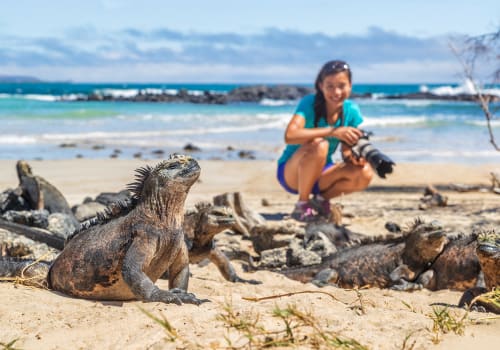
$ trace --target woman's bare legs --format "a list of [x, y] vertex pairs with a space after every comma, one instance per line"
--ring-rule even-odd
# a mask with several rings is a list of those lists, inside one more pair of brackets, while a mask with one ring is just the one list
[[367, 188], [373, 177], [373, 169], [367, 161], [364, 165], [356, 165], [349, 163], [339, 163], [328, 169], [322, 173], [319, 179], [319, 186], [321, 191], [321, 195], [325, 198], [330, 199], [341, 195], [363, 190]]
[[328, 151], [328, 142], [322, 138], [317, 138], [301, 146], [286, 163], [284, 174], [285, 180], [289, 187], [299, 190], [299, 201], [308, 201], [311, 192], [315, 182], [319, 180], [319, 186], [322, 191], [321, 194], [324, 198], [330, 199], [341, 195], [363, 190], [368, 186], [373, 176], [373, 171], [371, 167], [367, 162], [364, 166], [347, 163], [339, 163], [323, 172]]
[[326, 158], [328, 151], [328, 141], [322, 138], [317, 138], [301, 146], [287, 162], [284, 171], [284, 178], [289, 187], [298, 190], [299, 194], [299, 201], [308, 201], [311, 192], [315, 182], [319, 179], [326, 163]]

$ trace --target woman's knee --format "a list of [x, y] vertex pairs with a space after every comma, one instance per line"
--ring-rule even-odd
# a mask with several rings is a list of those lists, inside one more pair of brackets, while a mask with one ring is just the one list
[[302, 146], [303, 151], [300, 153], [300, 157], [298, 160], [298, 166], [300, 167], [305, 166], [309, 167], [313, 163], [321, 164], [325, 162], [328, 152], [328, 143], [325, 139], [321, 138], [315, 138], [315, 139]]
[[307, 144], [307, 150], [310, 156], [312, 154], [319, 157], [320, 158], [324, 158], [326, 157], [328, 153], [329, 145], [328, 141], [323, 138], [315, 138]]
[[357, 186], [359, 190], [363, 190], [367, 188], [372, 180], [374, 175], [374, 171], [369, 163], [367, 163], [359, 169], [357, 179]]
[[352, 166], [350, 175], [348, 178], [350, 179], [353, 192], [354, 191], [361, 191], [367, 188], [371, 181], [373, 177], [373, 171], [370, 165], [368, 163], [363, 166]]

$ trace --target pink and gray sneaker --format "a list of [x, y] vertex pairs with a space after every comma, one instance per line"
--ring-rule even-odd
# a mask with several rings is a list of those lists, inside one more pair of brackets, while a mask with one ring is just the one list
[[302, 222], [308, 222], [315, 221], [317, 217], [315, 213], [314, 209], [310, 203], [308, 202], [297, 202], [293, 211], [291, 214], [291, 217], [296, 220]]
[[330, 201], [327, 199], [321, 197], [315, 196], [310, 200], [310, 203], [313, 209], [322, 217], [326, 218], [330, 218], [331, 214], [331, 210]]

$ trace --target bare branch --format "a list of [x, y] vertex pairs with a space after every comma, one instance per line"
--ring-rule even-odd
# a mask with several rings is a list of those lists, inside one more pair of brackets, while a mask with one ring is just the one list
[[500, 27], [496, 32], [484, 34], [479, 36], [465, 38], [462, 43], [460, 49], [452, 43], [449, 44], [450, 48], [460, 63], [462, 67], [464, 77], [473, 84], [476, 95], [477, 101], [484, 114], [490, 139], [489, 141], [498, 152], [500, 148], [496, 141], [491, 122], [495, 117], [496, 108], [490, 108], [490, 103], [494, 102], [495, 98], [494, 96], [483, 94], [481, 86], [478, 85], [475, 78], [475, 66], [479, 59], [486, 61], [493, 60], [494, 65], [496, 61], [496, 66], [491, 74], [493, 79], [492, 85], [496, 83], [500, 80], [500, 68], [498, 64], [500, 60]]

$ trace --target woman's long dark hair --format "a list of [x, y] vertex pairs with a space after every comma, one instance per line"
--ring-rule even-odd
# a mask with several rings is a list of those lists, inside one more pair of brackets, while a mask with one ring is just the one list
[[315, 83], [315, 87], [316, 93], [314, 103], [314, 111], [315, 117], [314, 122], [314, 126], [317, 127], [321, 118], [327, 118], [326, 113], [326, 103], [325, 98], [320, 88], [320, 86], [325, 78], [330, 75], [339, 73], [340, 72], [347, 72], [348, 76], [349, 82], [352, 83], [352, 73], [347, 63], [343, 61], [339, 60], [333, 60], [325, 63], [319, 72], [316, 79]]

